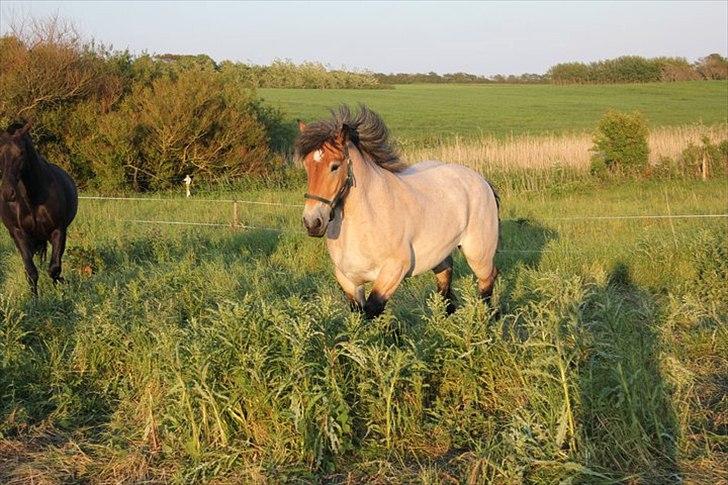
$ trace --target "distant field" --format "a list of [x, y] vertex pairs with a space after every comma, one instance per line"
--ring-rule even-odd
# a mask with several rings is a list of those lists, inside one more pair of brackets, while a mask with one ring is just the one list
[[627, 85], [562, 86], [552, 85], [399, 85], [390, 90], [259, 89], [263, 98], [285, 111], [288, 119], [314, 120], [327, 114], [327, 109], [340, 103], [356, 104], [365, 103], [382, 114], [395, 135], [402, 141], [432, 141], [457, 135], [468, 138], [484, 135], [501, 137], [507, 135], [557, 133], [591, 130], [604, 112], [610, 108], [625, 110], [639, 109], [646, 114], [651, 126], [678, 125], [701, 122], [706, 124], [725, 123], [728, 119], [728, 81]]

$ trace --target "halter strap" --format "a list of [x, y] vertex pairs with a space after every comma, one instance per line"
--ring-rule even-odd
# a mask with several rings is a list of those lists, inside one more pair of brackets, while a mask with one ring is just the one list
[[[355, 186], [355, 180], [353, 172], [353, 166], [351, 158], [348, 151], [348, 146], [345, 151], [347, 167], [347, 177], [342, 186], [336, 194], [333, 199], [329, 199], [313, 194], [305, 193], [304, 198], [318, 201], [328, 205], [333, 209], [335, 209], [343, 199], [350, 188]], [[332, 216], [333, 218], [333, 211]]]

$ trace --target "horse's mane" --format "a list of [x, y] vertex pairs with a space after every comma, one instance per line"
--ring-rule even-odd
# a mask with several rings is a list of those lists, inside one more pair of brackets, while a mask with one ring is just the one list
[[9, 124], [6, 130], [6, 132], [12, 135], [16, 131], [21, 128], [25, 127], [25, 123], [20, 121], [14, 121]]
[[320, 148], [326, 142], [332, 140], [344, 129], [347, 133], [349, 138], [361, 151], [366, 153], [376, 164], [389, 171], [398, 172], [407, 167], [390, 139], [388, 128], [379, 115], [364, 105], [360, 105], [357, 113], [353, 114], [347, 105], [341, 105], [337, 108], [331, 110], [332, 118], [309, 123], [297, 138], [294, 146], [297, 157], [301, 158], [313, 151]]

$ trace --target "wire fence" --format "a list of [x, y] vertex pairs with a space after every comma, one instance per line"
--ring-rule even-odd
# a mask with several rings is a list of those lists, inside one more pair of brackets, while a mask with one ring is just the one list
[[[88, 200], [109, 201], [154, 201], [194, 203], [224, 203], [233, 205], [233, 214], [237, 213], [235, 208], [241, 205], [256, 205], [295, 208], [302, 209], [305, 205], [279, 202], [258, 201], [239, 199], [211, 199], [189, 198], [182, 199], [177, 198], [141, 197], [116, 197], [82, 196], [78, 199]], [[567, 221], [633, 220], [648, 219], [689, 219], [712, 218], [728, 218], [728, 212], [719, 214], [649, 214], [615, 215], [576, 216], [558, 217], [538, 217], [542, 220]], [[222, 226], [230, 226], [230, 224], [177, 221], [129, 220], [128, 220], [128, 222], [172, 224], [178, 224]], [[520, 221], [529, 219], [529, 217], [501, 219], [505, 221]], [[233, 227], [242, 227], [243, 225], [236, 225], [233, 220]]]
[[[228, 204], [232, 206], [231, 220], [227, 223], [200, 221], [189, 221], [154, 219], [120, 219], [119, 222], [139, 224], [156, 225], [225, 228], [240, 230], [252, 230], [269, 231], [279, 233], [304, 234], [302, 229], [295, 230], [288, 228], [246, 224], [241, 221], [240, 207], [244, 205], [291, 208], [302, 209], [305, 205], [299, 204], [238, 199], [173, 198], [153, 197], [116, 197], [82, 196], [78, 199], [101, 201], [133, 201], [156, 202]], [[707, 219], [728, 218], [728, 213], [720, 214], [648, 214], [573, 216], [551, 217], [539, 217], [538, 220], [549, 221], [574, 222], [592, 222], [614, 220], [656, 220], [667, 219], [671, 221], [675, 219]], [[509, 253], [534, 253], [540, 252], [544, 250], [516, 249], [502, 249], [498, 252]], [[502, 221], [525, 222], [533, 219], [530, 217], [501, 219]]]

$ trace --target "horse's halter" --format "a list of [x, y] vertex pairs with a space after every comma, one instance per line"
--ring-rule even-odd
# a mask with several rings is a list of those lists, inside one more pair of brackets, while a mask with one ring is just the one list
[[329, 199], [313, 194], [305, 193], [304, 198], [318, 201], [330, 206], [332, 210], [331, 212], [330, 221], [334, 216], [334, 210], [342, 201], [351, 187], [355, 186], [355, 180], [353, 170], [353, 166], [351, 158], [349, 154], [348, 146], [344, 146], [344, 151], [345, 159], [347, 166], [347, 177], [339, 190], [338, 190], [333, 199]]

